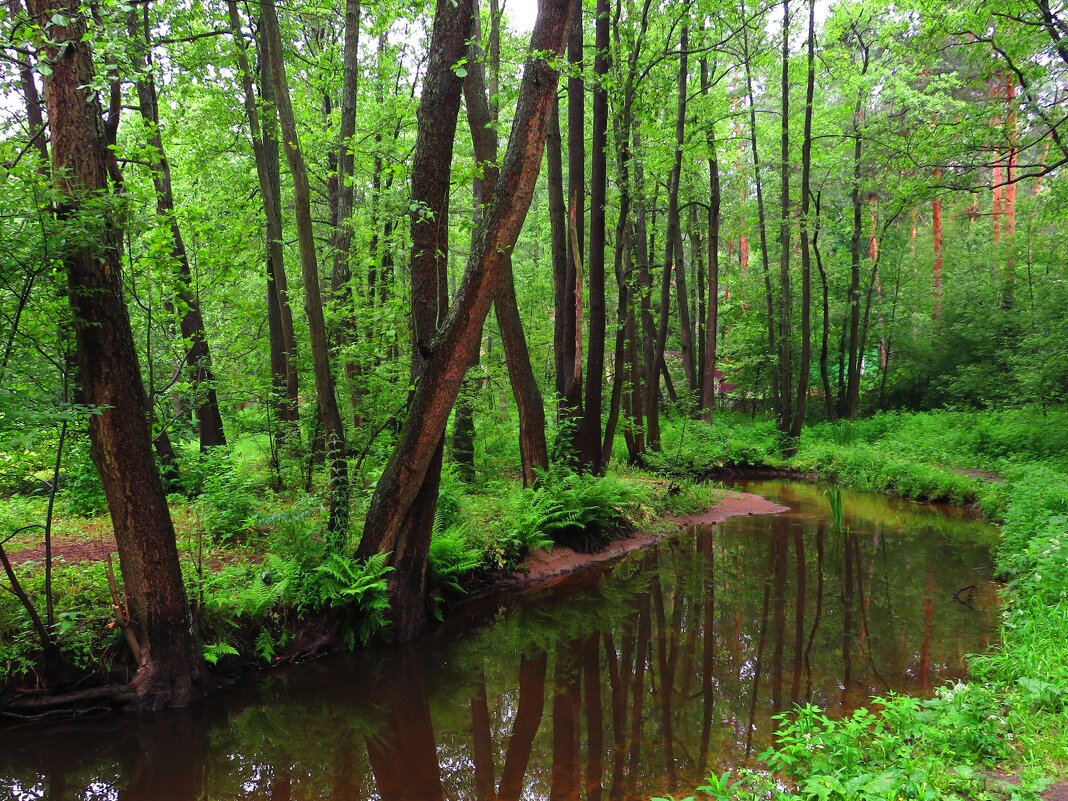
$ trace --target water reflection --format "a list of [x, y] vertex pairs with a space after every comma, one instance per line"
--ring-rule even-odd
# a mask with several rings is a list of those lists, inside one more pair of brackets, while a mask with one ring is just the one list
[[[140, 801], [380, 799], [515, 801], [522, 799], [636, 799], [687, 787], [711, 768], [740, 762], [774, 738], [772, 716], [803, 700], [844, 711], [887, 689], [921, 693], [964, 674], [963, 656], [984, 647], [992, 627], [994, 592], [988, 580], [988, 528], [955, 514], [866, 496], [846, 496], [848, 535], [831, 531], [819, 490], [805, 485], [766, 483], [753, 489], [794, 507], [789, 515], [735, 519], [715, 528], [699, 528], [647, 552], [551, 591], [477, 610], [416, 644], [278, 670], [188, 709], [147, 716], [123, 716], [13, 729], [0, 733], [0, 797]], [[954, 592], [976, 583], [971, 600]]]

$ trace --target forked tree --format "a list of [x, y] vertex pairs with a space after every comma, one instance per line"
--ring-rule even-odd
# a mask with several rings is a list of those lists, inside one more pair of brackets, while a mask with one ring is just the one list
[[413, 392], [408, 413], [395, 448], [372, 497], [358, 553], [365, 558], [386, 550], [396, 571], [390, 574], [389, 590], [393, 638], [408, 639], [423, 629], [427, 622], [426, 559], [434, 518], [421, 513], [419, 498], [427, 473], [435, 460], [447, 422], [466, 371], [480, 343], [484, 323], [492, 302], [498, 297], [505, 270], [503, 256], [513, 249], [529, 208], [538, 174], [558, 77], [556, 66], [549, 59], [561, 53], [567, 21], [578, 0], [543, 0], [533, 32], [508, 147], [491, 200], [479, 224], [459, 294], [438, 334], [425, 344], [423, 372]]

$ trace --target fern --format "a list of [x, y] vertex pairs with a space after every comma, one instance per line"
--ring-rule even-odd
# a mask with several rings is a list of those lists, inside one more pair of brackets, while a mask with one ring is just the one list
[[239, 654], [236, 648], [226, 643], [216, 643], [208, 644], [203, 647], [203, 658], [212, 665], [216, 665], [222, 656], [238, 656]]
[[435, 590], [449, 589], [461, 594], [463, 590], [460, 580], [463, 576], [474, 572], [484, 567], [486, 558], [485, 549], [473, 540], [470, 523], [462, 522], [440, 529], [436, 528], [431, 543], [429, 553], [429, 577], [431, 587]]
[[272, 661], [276, 653], [275, 646], [275, 640], [270, 630], [265, 628], [261, 630], [255, 641], [255, 652], [262, 660], [267, 662]]

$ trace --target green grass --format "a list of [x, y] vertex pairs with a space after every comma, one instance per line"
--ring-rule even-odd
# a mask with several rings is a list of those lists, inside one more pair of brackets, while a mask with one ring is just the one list
[[[925, 701], [899, 696], [873, 699], [871, 706], [843, 720], [832, 720], [813, 707], [803, 707], [781, 716], [777, 745], [762, 755], [759, 766], [711, 776], [698, 794], [711, 798], [852, 800], [919, 799], [1034, 799], [1068, 766], [1068, 409], [880, 415], [860, 422], [817, 425], [805, 433], [798, 454], [789, 461], [778, 456], [775, 437], [764, 422], [745, 433], [743, 422], [727, 418], [718, 435], [689, 433], [688, 440], [695, 449], [678, 463], [699, 465], [712, 447], [720, 454], [763, 447], [765, 465], [813, 473], [855, 488], [890, 493], [913, 499], [975, 504], [1002, 526], [996, 569], [1005, 582], [1000, 644], [970, 660], [972, 678]], [[1003, 772], [1022, 779], [1017, 787], [998, 778]], [[996, 475], [963, 475], [967, 469]]]

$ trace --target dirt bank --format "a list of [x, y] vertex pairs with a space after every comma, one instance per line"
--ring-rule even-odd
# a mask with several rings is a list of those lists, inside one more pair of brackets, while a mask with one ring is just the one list
[[777, 514], [788, 511], [788, 507], [776, 504], [756, 494], [741, 492], [730, 492], [710, 510], [700, 514], [666, 518], [679, 527], [657, 533], [636, 532], [612, 541], [603, 549], [595, 553], [581, 553], [564, 546], [556, 546], [550, 551], [540, 549], [531, 553], [516, 572], [497, 583], [495, 590], [504, 591], [548, 587], [571, 575], [594, 565], [612, 561], [628, 553], [649, 547], [665, 537], [673, 534], [683, 527], [700, 524], [707, 525], [715, 524], [736, 516]]

